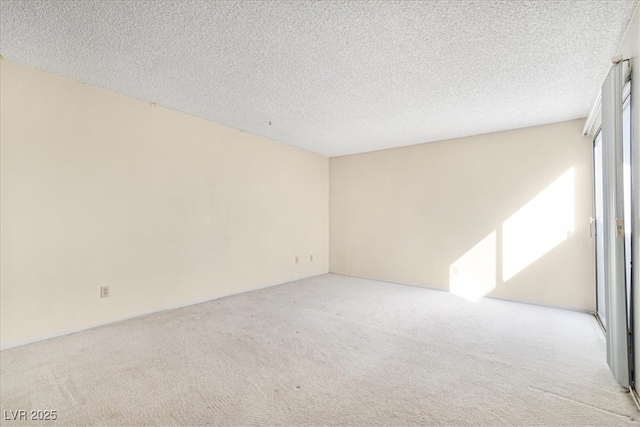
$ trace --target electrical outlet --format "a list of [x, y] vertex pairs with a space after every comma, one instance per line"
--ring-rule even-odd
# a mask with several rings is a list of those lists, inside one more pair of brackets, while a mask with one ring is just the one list
[[299, 258], [297, 255], [295, 258], [295, 263], [298, 264], [299, 262]]
[[312, 263], [313, 259], [313, 254], [311, 254], [310, 256], [310, 260]]
[[109, 297], [109, 286], [101, 286], [100, 291], [100, 298], [105, 298]]

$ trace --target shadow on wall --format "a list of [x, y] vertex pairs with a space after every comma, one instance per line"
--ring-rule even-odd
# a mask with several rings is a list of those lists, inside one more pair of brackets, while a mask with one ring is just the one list
[[508, 284], [509, 280], [524, 270], [553, 249], [574, 235], [575, 229], [575, 167], [571, 167], [521, 208], [449, 266], [449, 290], [454, 294], [475, 303], [502, 284]]

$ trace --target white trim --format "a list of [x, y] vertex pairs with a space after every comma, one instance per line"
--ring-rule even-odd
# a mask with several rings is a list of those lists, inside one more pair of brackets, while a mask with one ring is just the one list
[[148, 315], [181, 308], [212, 301], [218, 299], [272, 287], [294, 282], [300, 280], [306, 279], [330, 273], [328, 272], [301, 277], [283, 282], [275, 283], [230, 293], [167, 307], [155, 310], [148, 311], [103, 322], [97, 323], [82, 327], [43, 336], [15, 342], [0, 346], [0, 351], [2, 351], [21, 346], [30, 344], [49, 339], [63, 336], [114, 323]]
[[[602, 94], [600, 90], [594, 103], [591, 108], [584, 125], [582, 135], [584, 137], [594, 136], [597, 131], [601, 126], [601, 116]], [[628, 60], [620, 60], [625, 61], [626, 65], [624, 69], [624, 73], [623, 77], [626, 84], [624, 87], [623, 100], [630, 95], [630, 87], [629, 82], [631, 70], [630, 69], [630, 65]]]
[[601, 91], [599, 91], [598, 95], [595, 102], [592, 107], [586, 119], [585, 124], [583, 128], [582, 135], [584, 137], [590, 136], [594, 130], [598, 129], [600, 127], [595, 125], [600, 122], [601, 108]]
[[640, 411], [640, 398], [635, 390], [635, 389], [630, 387], [629, 390], [629, 391], [638, 410]]
[[624, 86], [623, 90], [623, 94], [622, 98], [624, 104], [629, 97], [631, 96], [631, 80], [627, 80]]

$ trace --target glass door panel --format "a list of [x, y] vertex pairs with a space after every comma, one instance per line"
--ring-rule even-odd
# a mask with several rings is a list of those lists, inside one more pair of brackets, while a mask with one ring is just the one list
[[596, 252], [596, 314], [605, 331], [606, 329], [606, 308], [605, 275], [604, 259], [605, 255], [604, 248], [604, 229], [603, 218], [604, 214], [603, 195], [603, 168], [602, 135], [599, 131], [594, 141], [594, 188], [595, 222]]

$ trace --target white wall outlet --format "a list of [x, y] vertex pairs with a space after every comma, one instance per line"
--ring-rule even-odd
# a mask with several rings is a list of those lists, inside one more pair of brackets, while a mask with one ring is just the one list
[[101, 286], [100, 291], [100, 298], [105, 298], [109, 297], [109, 286]]
[[298, 264], [299, 262], [299, 258], [297, 255], [295, 258], [295, 263]]

